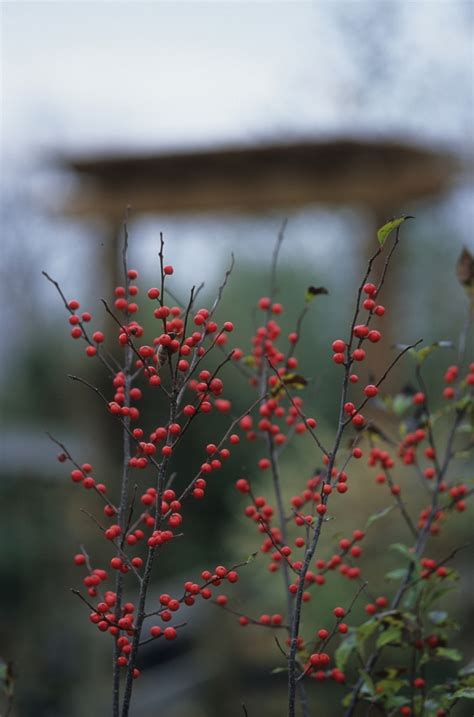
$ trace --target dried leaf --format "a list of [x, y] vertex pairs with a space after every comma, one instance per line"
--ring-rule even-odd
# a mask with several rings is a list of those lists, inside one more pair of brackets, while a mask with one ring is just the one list
[[305, 301], [308, 303], [312, 301], [316, 296], [321, 295], [327, 295], [329, 294], [328, 290], [324, 287], [319, 287], [309, 286], [306, 291], [305, 296]]
[[456, 269], [457, 279], [470, 295], [474, 292], [474, 258], [466, 248], [463, 249], [457, 261]]

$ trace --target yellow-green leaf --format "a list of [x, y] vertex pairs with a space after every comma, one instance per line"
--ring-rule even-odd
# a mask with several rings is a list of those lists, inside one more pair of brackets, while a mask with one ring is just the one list
[[409, 353], [414, 357], [417, 363], [421, 364], [425, 361], [428, 356], [439, 348], [453, 348], [453, 342], [449, 341], [436, 341], [430, 345], [423, 348], [419, 350], [410, 349]]
[[380, 246], [383, 247], [387, 239], [393, 230], [399, 227], [402, 223], [408, 219], [412, 219], [415, 217], [407, 215], [405, 215], [400, 217], [392, 219], [379, 228], [377, 232], [377, 236]]

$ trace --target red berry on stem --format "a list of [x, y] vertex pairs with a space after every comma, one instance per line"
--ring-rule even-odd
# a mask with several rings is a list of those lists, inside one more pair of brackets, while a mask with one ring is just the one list
[[339, 339], [335, 340], [332, 344], [332, 348], [335, 354], [336, 353], [342, 353], [345, 351], [346, 345], [344, 341]]

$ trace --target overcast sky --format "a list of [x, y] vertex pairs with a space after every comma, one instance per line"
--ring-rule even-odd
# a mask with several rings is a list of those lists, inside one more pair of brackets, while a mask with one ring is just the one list
[[5, 157], [28, 160], [47, 150], [138, 149], [267, 139], [284, 135], [352, 133], [395, 134], [459, 144], [473, 133], [473, 3], [454, 0], [386, 0], [335, 2], [72, 2], [2, 2], [2, 149]]
[[[17, 232], [8, 232], [3, 246], [8, 266], [31, 267], [25, 281], [32, 282], [40, 260], [73, 283], [80, 283], [77, 266], [90, 266], [92, 248], [101, 238], [95, 227], [62, 222], [41, 213], [41, 204], [29, 205], [29, 192], [33, 184], [35, 197], [59, 198], [66, 183], [45, 183], [41, 172], [46, 158], [64, 153], [148, 150], [231, 143], [263, 142], [300, 136], [357, 135], [404, 137], [438, 149], [448, 144], [464, 154], [473, 150], [473, 50], [474, 2], [453, 0], [333, 0], [309, 2], [85, 2], [0, 2], [1, 22], [2, 177], [5, 190], [14, 190], [9, 221]], [[183, 263], [183, 280], [189, 283], [196, 272], [220, 271], [220, 261], [227, 261], [230, 246], [253, 252], [266, 247], [278, 230], [279, 218], [244, 218], [240, 224], [217, 218], [205, 219], [159, 217], [133, 229], [144, 254], [155, 246], [158, 227], [171, 237], [178, 261]], [[344, 232], [344, 221], [334, 213], [316, 213], [290, 219], [293, 246], [315, 261], [329, 261]], [[464, 190], [451, 195], [446, 206], [450, 227], [472, 242], [472, 197]], [[4, 290], [10, 291], [8, 271]], [[214, 250], [222, 246], [219, 262]]]

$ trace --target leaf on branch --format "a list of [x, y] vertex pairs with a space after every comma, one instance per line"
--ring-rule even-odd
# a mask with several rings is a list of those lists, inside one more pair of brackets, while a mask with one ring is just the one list
[[393, 397], [392, 404], [392, 409], [398, 418], [403, 415], [408, 409], [412, 407], [413, 403], [411, 395], [400, 393]]
[[[389, 695], [387, 699], [384, 702], [385, 706], [391, 709], [402, 707], [407, 704], [407, 699], [405, 696], [395, 695]], [[377, 686], [378, 688], [383, 683], [378, 683]], [[402, 685], [402, 688], [406, 684], [405, 680]]]
[[324, 287], [319, 287], [309, 286], [305, 293], [305, 300], [307, 304], [314, 300], [315, 297], [319, 295], [328, 295], [329, 291]]
[[386, 241], [390, 234], [404, 222], [408, 219], [414, 219], [414, 217], [409, 215], [405, 215], [398, 218], [395, 218], [386, 223], [378, 229], [377, 234], [378, 241], [380, 246], [383, 247]]
[[452, 696], [453, 699], [474, 699], [474, 687], [468, 687], [457, 690]]
[[456, 271], [457, 277], [460, 283], [465, 289], [469, 297], [474, 297], [474, 258], [466, 248], [463, 249], [456, 263]]
[[447, 659], [453, 661], [461, 661], [462, 657], [461, 653], [457, 650], [452, 648], [438, 647], [435, 651], [436, 656], [442, 658]]
[[431, 354], [439, 348], [453, 348], [454, 344], [450, 341], [437, 341], [428, 346], [418, 350], [410, 349], [409, 353], [414, 357], [418, 364], [422, 364], [430, 354]]
[[375, 693], [375, 688], [374, 683], [369, 673], [364, 670], [359, 670], [360, 676], [364, 683], [361, 692], [373, 696]]
[[377, 618], [372, 618], [356, 628], [356, 636], [357, 646], [362, 655], [365, 641], [376, 631], [379, 625], [379, 622]]
[[270, 674], [277, 674], [285, 672], [287, 672], [289, 668], [280, 666], [273, 669], [272, 669]]
[[395, 507], [395, 505], [391, 505], [371, 515], [367, 520], [365, 527], [366, 531], [372, 524], [385, 516], [391, 512]]
[[379, 636], [375, 645], [380, 648], [390, 643], [396, 643], [400, 642], [402, 631], [400, 624], [396, 625], [392, 625]]
[[385, 579], [389, 581], [397, 581], [405, 577], [407, 571], [406, 568], [398, 568], [391, 571], [390, 571], [385, 574]]
[[390, 549], [400, 553], [402, 555], [408, 559], [412, 562], [415, 562], [415, 558], [413, 554], [407, 546], [403, 544], [399, 543], [395, 543], [390, 545]]
[[336, 650], [335, 657], [336, 667], [343, 671], [352, 653], [357, 647], [357, 637], [355, 632], [353, 632], [344, 640], [340, 644]]
[[303, 376], [293, 373], [287, 373], [280, 377], [279, 383], [272, 389], [271, 394], [273, 398], [279, 398], [285, 393], [284, 386], [298, 390], [303, 390], [307, 386], [308, 382]]
[[473, 659], [464, 667], [459, 671], [459, 675], [462, 677], [472, 675], [474, 674], [474, 659]]

